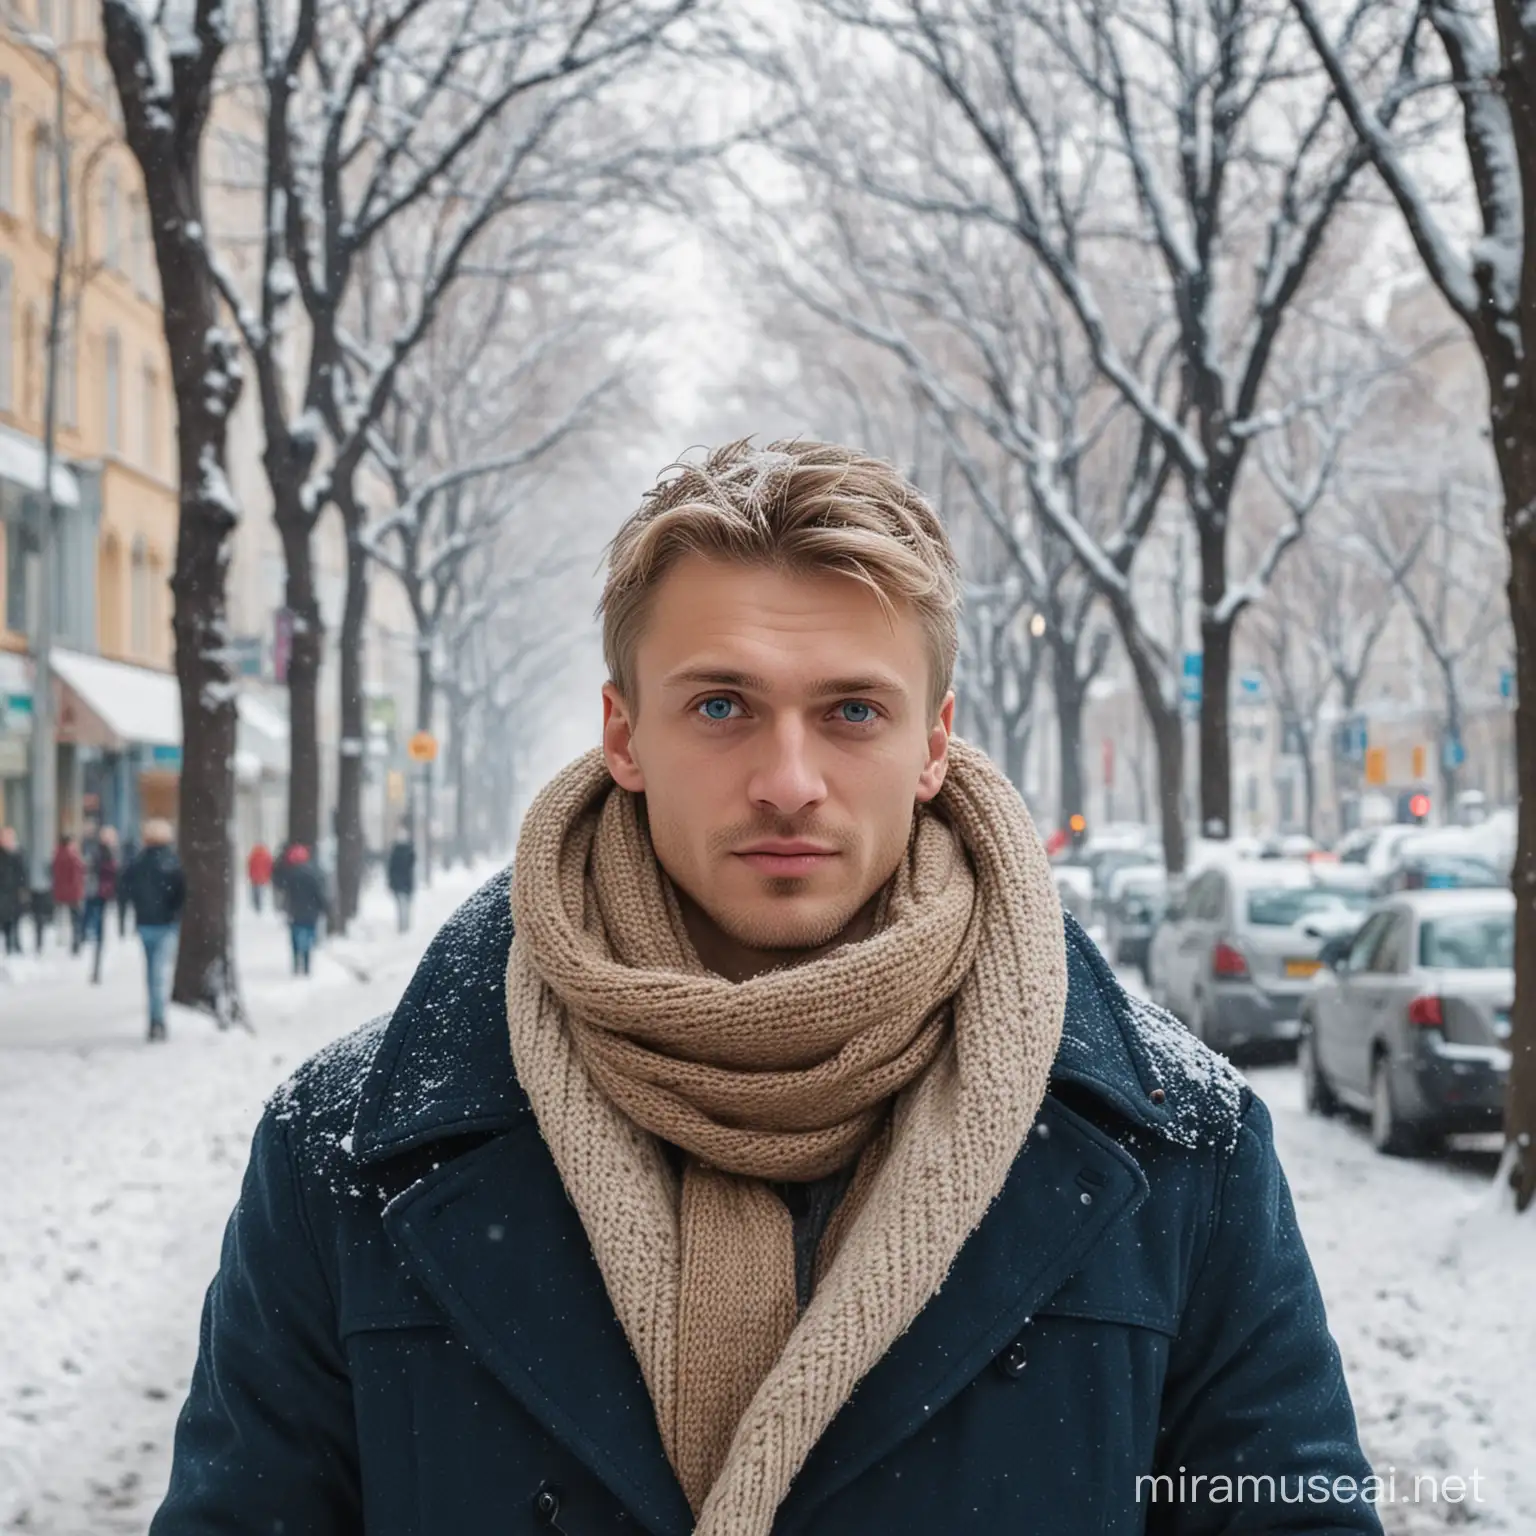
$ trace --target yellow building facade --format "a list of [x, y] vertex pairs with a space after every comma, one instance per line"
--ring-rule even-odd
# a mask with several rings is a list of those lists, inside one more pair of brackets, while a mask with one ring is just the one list
[[[63, 531], [55, 596], [56, 645], [165, 673], [173, 662], [170, 585], [177, 530], [175, 413], [161, 320], [157, 274], [140, 174], [122, 138], [115, 93], [101, 46], [99, 8], [92, 0], [14, 0], [0, 29], [0, 574], [0, 821], [19, 821], [26, 762], [18, 746], [28, 725], [22, 678], [35, 620], [36, 562], [27, 560], [27, 518], [40, 498], [50, 308], [61, 221], [58, 187], [57, 75], [43, 48], [56, 47], [67, 76], [65, 115], [70, 191], [60, 350], [56, 381], [57, 526]], [[61, 751], [91, 741], [89, 728], [74, 733], [68, 698], [58, 714]], [[80, 810], [69, 806], [71, 768], [61, 765], [61, 817], [66, 826]]]

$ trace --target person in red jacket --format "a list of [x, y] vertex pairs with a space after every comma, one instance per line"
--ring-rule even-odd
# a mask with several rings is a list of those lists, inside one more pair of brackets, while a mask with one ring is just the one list
[[71, 926], [71, 954], [78, 954], [83, 938], [83, 906], [85, 898], [86, 866], [72, 835], [66, 834], [60, 840], [52, 866], [52, 892], [55, 905], [67, 908], [70, 914]]
[[259, 840], [252, 848], [248, 857], [247, 870], [254, 909], [259, 913], [263, 910], [265, 889], [272, 883], [273, 867], [273, 857], [269, 848]]

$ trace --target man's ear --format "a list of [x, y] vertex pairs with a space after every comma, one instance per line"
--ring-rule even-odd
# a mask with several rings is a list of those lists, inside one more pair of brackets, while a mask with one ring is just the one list
[[947, 751], [953, 724], [955, 698], [952, 691], [946, 695], [927, 740], [928, 756], [919, 778], [916, 795], [917, 803], [928, 803], [938, 794], [944, 782], [947, 771]]
[[620, 787], [634, 793], [644, 793], [644, 776], [633, 751], [634, 714], [612, 681], [604, 684], [602, 689], [603, 711], [602, 745], [611, 776]]

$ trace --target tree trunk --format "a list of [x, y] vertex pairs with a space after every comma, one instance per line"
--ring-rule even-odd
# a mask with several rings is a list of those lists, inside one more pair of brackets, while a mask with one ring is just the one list
[[125, 136], [143, 174], [162, 292], [162, 319], [176, 400], [179, 486], [177, 546], [173, 579], [175, 655], [182, 716], [179, 844], [188, 889], [171, 992], [177, 1002], [211, 1013], [222, 1028], [245, 1019], [234, 955], [235, 858], [232, 840], [235, 804], [236, 688], [231, 665], [226, 576], [238, 514], [225, 474], [227, 425], [242, 389], [239, 362], [233, 342], [223, 328], [220, 298], [202, 245], [201, 150], [224, 28], [207, 3], [199, 3], [192, 22], [200, 47], [173, 70], [174, 113], [153, 96], [158, 75], [147, 55], [154, 45], [148, 25], [123, 5], [107, 0], [102, 13], [106, 50], [121, 101]]
[[1063, 642], [1055, 645], [1052, 652], [1052, 679], [1058, 725], [1059, 803], [1059, 827], [1069, 827], [1072, 815], [1086, 815], [1082, 746], [1083, 689], [1077, 671], [1076, 647]]
[[1302, 764], [1304, 795], [1304, 831], [1307, 837], [1316, 839], [1316, 825], [1317, 778], [1314, 758], [1313, 728], [1299, 734], [1302, 747]]
[[362, 796], [366, 743], [365, 706], [362, 672], [365, 621], [368, 601], [369, 560], [361, 541], [361, 520], [353, 509], [342, 508], [347, 530], [347, 566], [343, 615], [339, 635], [339, 705], [340, 731], [336, 820], [337, 848], [337, 902], [339, 926], [342, 932], [358, 911], [366, 846], [362, 814]]
[[1201, 832], [1208, 837], [1229, 838], [1232, 834], [1232, 805], [1230, 720], [1233, 620], [1219, 621], [1212, 614], [1225, 594], [1225, 537], [1220, 531], [1200, 537], [1202, 605], [1202, 688], [1199, 724], [1199, 799]]
[[286, 678], [289, 697], [289, 730], [288, 841], [314, 850], [320, 835], [320, 761], [318, 731], [319, 675], [323, 651], [324, 629], [315, 587], [311, 519], [300, 504], [298, 484], [291, 484], [284, 471], [274, 466], [269, 448], [267, 470], [275, 500], [274, 517], [283, 547], [285, 566], [285, 604], [290, 616], [291, 635]]

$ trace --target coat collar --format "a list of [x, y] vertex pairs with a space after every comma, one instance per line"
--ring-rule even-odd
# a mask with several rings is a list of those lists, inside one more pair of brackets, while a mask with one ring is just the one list
[[[512, 935], [508, 871], [500, 873], [457, 911], [431, 944], [387, 1026], [362, 1088], [353, 1135], [354, 1156], [363, 1163], [376, 1162], [438, 1138], [507, 1129], [532, 1112], [513, 1072], [506, 1018], [505, 974]], [[1166, 1063], [1150, 1053], [1143, 1033], [1135, 1029], [1127, 996], [1095, 946], [1069, 914], [1065, 918], [1069, 984], [1065, 1026], [1052, 1073], [1053, 1085], [1069, 1083], [1098, 1099], [1134, 1124], [1179, 1140], [1176, 1117], [1182, 1107]]]
[[[485, 1143], [434, 1167], [388, 1204], [383, 1220], [397, 1250], [473, 1352], [536, 1421], [585, 1465], [653, 1536], [687, 1536], [693, 1522], [661, 1444], [649, 1395], [579, 1223], [512, 1070], [505, 1016], [505, 972], [511, 929], [505, 874], [474, 896], [434, 941], [386, 1031], [364, 1084], [353, 1135], [353, 1158], [373, 1164], [442, 1137], [481, 1133]], [[1030, 1137], [995, 1204], [962, 1249], [946, 1283], [841, 1410], [799, 1474], [780, 1513], [783, 1529], [794, 1529], [952, 1400], [1076, 1271], [1099, 1241], [1147, 1196], [1147, 1182], [1138, 1162], [1091, 1118], [1078, 1114], [1052, 1091], [1041, 1108], [1042, 1135]], [[1068, 919], [1068, 1017], [1053, 1079], [1086, 1091], [1138, 1124], [1159, 1129], [1155, 1064], [1137, 1051], [1120, 989], [1084, 934]], [[486, 1241], [499, 1232], [518, 1233], [515, 1264]]]

